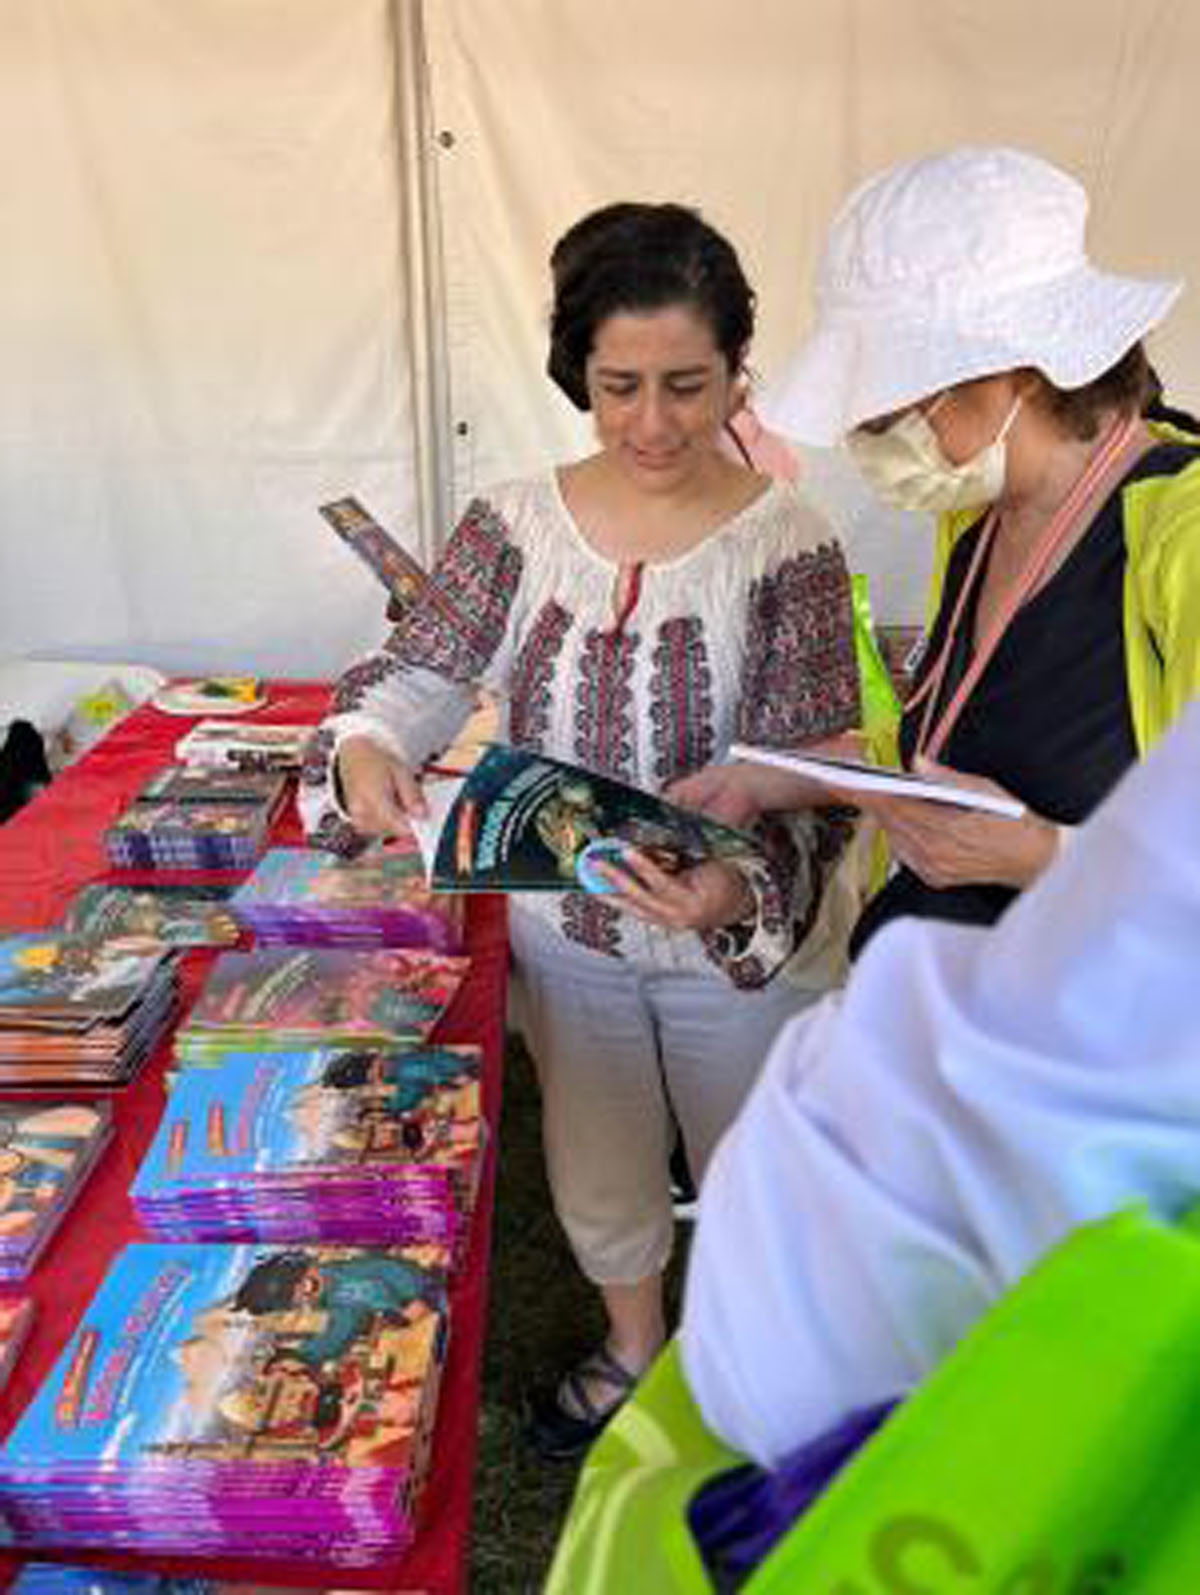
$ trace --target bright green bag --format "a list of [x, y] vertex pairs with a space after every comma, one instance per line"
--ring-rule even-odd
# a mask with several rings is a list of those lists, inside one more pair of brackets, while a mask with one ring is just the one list
[[877, 641], [869, 595], [868, 578], [863, 574], [856, 574], [851, 577], [854, 639], [860, 687], [860, 725], [873, 745], [881, 739], [894, 739], [901, 712], [901, 706]]
[[[1200, 1585], [1200, 1338], [1200, 1242], [1188, 1227], [1168, 1229], [1131, 1210], [1075, 1232], [1000, 1301], [878, 1431], [743, 1586], [747, 1595], [1191, 1595]], [[704, 1430], [671, 1346], [595, 1446], [586, 1463], [547, 1585], [550, 1595], [707, 1595], [711, 1588], [687, 1525], [686, 1506], [703, 1482], [742, 1460]]]

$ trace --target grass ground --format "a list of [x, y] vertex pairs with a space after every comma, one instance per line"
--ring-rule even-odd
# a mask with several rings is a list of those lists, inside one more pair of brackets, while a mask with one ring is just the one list
[[[592, 1348], [603, 1334], [603, 1318], [597, 1297], [578, 1274], [552, 1212], [542, 1164], [538, 1096], [532, 1067], [520, 1043], [512, 1040], [508, 1049], [499, 1153], [488, 1334], [484, 1357], [484, 1378], [470, 1586], [471, 1595], [534, 1595], [541, 1587], [574, 1486], [576, 1465], [542, 1463], [522, 1440], [521, 1391]], [[677, 1302], [681, 1257], [668, 1280], [668, 1300]]]

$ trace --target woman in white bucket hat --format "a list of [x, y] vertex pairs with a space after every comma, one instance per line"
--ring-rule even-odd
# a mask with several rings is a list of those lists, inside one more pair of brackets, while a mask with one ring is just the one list
[[[853, 799], [879, 819], [898, 867], [859, 919], [855, 948], [886, 921], [906, 915], [988, 924], [1045, 869], [1069, 834], [1200, 689], [1200, 439], [1142, 419], [1152, 380], [1141, 340], [1169, 311], [1182, 284], [1117, 276], [1097, 270], [1084, 251], [1087, 194], [1073, 178], [1036, 156], [1010, 149], [969, 147], [898, 165], [868, 180], [850, 196], [833, 223], [820, 267], [814, 328], [763, 413], [783, 434], [817, 446], [843, 441], [876, 494], [890, 504], [939, 514], [939, 557], [928, 645], [898, 731], [898, 754], [904, 765], [935, 774], [943, 765], [978, 785], [1006, 790], [1026, 806], [1016, 820], [909, 799]], [[762, 810], [822, 801], [816, 787], [756, 766], [729, 766], [692, 777], [675, 795], [739, 822]]]

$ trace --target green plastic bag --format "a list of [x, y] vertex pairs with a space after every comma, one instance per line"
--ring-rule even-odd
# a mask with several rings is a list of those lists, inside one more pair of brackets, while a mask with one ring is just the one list
[[[1075, 1232], [999, 1302], [881, 1428], [743, 1586], [747, 1595], [1185, 1595], [1200, 1589], [1200, 1351], [1200, 1241], [1188, 1228], [1168, 1229], [1131, 1210]], [[710, 1585], [687, 1526], [686, 1506], [702, 1482], [741, 1460], [706, 1432], [690, 1399], [673, 1346], [595, 1446], [585, 1467], [547, 1586], [552, 1595], [645, 1591], [658, 1595], [707, 1595]]]
[[901, 707], [888, 670], [877, 642], [869, 594], [868, 578], [863, 574], [854, 574], [851, 579], [855, 651], [860, 683], [861, 725], [873, 745], [881, 738], [893, 739], [901, 713]]

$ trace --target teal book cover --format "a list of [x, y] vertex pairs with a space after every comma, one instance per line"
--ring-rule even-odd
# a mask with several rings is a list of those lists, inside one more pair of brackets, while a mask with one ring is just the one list
[[[466, 778], [448, 793], [440, 828], [413, 826], [425, 850], [433, 888], [460, 891], [562, 891], [577, 887], [579, 855], [594, 841], [618, 842], [637, 849], [670, 872], [716, 858], [749, 858], [759, 854], [755, 838], [617, 780], [526, 750], [491, 743]], [[436, 802], [437, 786], [429, 787], [431, 802]]]

